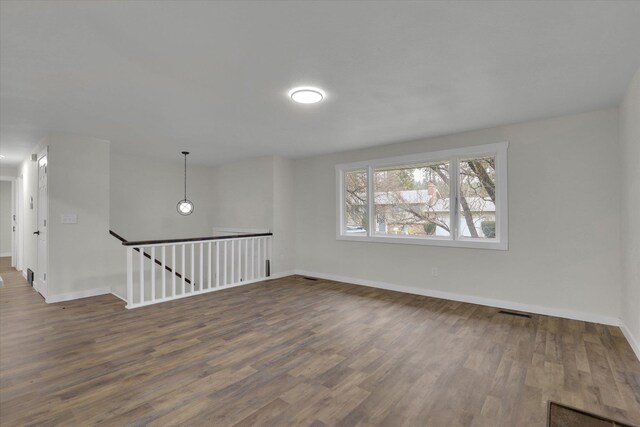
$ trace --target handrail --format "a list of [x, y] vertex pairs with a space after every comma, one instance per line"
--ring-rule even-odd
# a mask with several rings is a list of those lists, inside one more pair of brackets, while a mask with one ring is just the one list
[[244, 233], [221, 236], [199, 237], [192, 238], [172, 239], [157, 240], [135, 241], [127, 241], [111, 231], [109, 232], [120, 240], [124, 246], [145, 246], [176, 243], [184, 243], [204, 241], [208, 241], [243, 238], [260, 237], [265, 237], [274, 235], [270, 232], [264, 233]]
[[[109, 232], [110, 234], [125, 245], [129, 245], [130, 242], [125, 239], [110, 229]], [[171, 267], [165, 265], [165, 270], [171, 273], [176, 274], [174, 275], [182, 280], [182, 275], [176, 271], [174, 272]], [[151, 255], [143, 251], [143, 254], [146, 258], [152, 260]], [[162, 262], [157, 259], [153, 259], [156, 264], [162, 266]], [[187, 284], [192, 284], [189, 278], [185, 277], [184, 280]], [[140, 252], [140, 248], [133, 248], [135, 251]]]

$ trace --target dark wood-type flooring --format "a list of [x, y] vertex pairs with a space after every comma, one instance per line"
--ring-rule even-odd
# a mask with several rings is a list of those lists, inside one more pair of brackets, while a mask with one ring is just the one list
[[640, 364], [618, 328], [537, 315], [530, 319], [499, 314], [497, 309], [322, 280], [310, 281], [298, 276], [284, 278], [132, 310], [125, 309], [124, 302], [110, 295], [47, 305], [3, 259], [0, 271], [6, 283], [0, 291], [0, 422], [1, 426], [48, 425], [100, 425], [319, 426], [329, 425], [448, 426], [544, 426], [548, 399], [640, 426]]

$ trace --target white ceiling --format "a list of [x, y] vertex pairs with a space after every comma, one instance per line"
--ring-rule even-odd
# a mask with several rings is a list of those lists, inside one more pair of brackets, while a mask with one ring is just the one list
[[[54, 130], [80, 133], [110, 140], [115, 151], [179, 160], [182, 149], [191, 150], [193, 162], [208, 164], [270, 154], [295, 157], [356, 148], [552, 116], [616, 106], [640, 61], [640, 2], [196, 2], [108, 2], [15, 2], [2, 2], [0, 14], [0, 154], [6, 155], [5, 164], [23, 157], [44, 132]], [[286, 98], [289, 88], [301, 85], [315, 85], [327, 90], [327, 100], [317, 105], [297, 105]]]

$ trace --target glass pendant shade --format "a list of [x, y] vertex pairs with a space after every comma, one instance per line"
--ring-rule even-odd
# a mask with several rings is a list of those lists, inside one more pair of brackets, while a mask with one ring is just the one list
[[192, 202], [186, 199], [185, 199], [178, 202], [177, 207], [177, 211], [182, 215], [187, 216], [185, 215], [190, 215], [193, 211], [194, 210], [194, 206]]

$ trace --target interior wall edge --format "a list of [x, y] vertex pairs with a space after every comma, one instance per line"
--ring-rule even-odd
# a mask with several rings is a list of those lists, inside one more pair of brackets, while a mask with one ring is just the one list
[[635, 338], [631, 332], [627, 327], [624, 322], [625, 321], [621, 321], [619, 326], [625, 337], [635, 354], [639, 361], [640, 361], [640, 344]]

